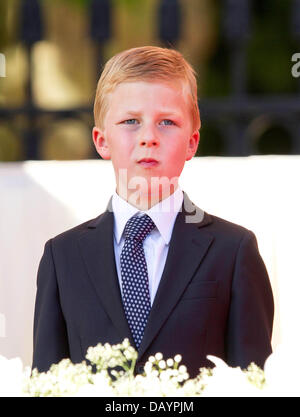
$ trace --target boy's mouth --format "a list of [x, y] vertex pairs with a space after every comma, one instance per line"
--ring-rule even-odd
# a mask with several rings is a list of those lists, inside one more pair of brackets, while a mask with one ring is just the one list
[[140, 160], [139, 159], [138, 164], [146, 168], [149, 167], [154, 167], [158, 165], [159, 163], [158, 161], [152, 158], [144, 158]]

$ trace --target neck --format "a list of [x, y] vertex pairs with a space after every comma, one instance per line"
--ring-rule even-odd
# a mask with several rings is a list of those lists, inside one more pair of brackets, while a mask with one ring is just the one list
[[146, 211], [171, 195], [176, 191], [178, 187], [178, 183], [172, 184], [168, 187], [164, 188], [160, 186], [158, 192], [152, 192], [151, 190], [147, 193], [140, 190], [133, 190], [122, 187], [117, 187], [116, 191], [118, 195], [130, 204], [136, 208], [141, 211]]

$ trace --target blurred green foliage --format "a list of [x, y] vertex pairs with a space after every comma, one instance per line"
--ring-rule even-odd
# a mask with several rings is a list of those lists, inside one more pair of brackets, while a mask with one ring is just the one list
[[[247, 75], [248, 79], [247, 88], [247, 93], [275, 94], [296, 92], [297, 86], [297, 80], [291, 76], [291, 58], [292, 54], [300, 50], [300, 45], [295, 42], [292, 37], [291, 25], [292, 11], [291, 12], [292, 0], [252, 0], [251, 32], [249, 40], [246, 46], [247, 50]], [[230, 77], [229, 68], [230, 48], [225, 39], [222, 25], [222, 21], [224, 9], [220, 7], [216, 7], [218, 39], [214, 53], [207, 64], [208, 68], [203, 86], [203, 96], [222, 96], [230, 94]]]
[[70, 5], [79, 6], [83, 8], [86, 8], [91, 2], [91, 0], [59, 0], [62, 4], [62, 2], [69, 3]]
[[[246, 93], [251, 94], [296, 94], [299, 87], [299, 81], [291, 76], [291, 56], [296, 52], [300, 52], [300, 45], [292, 38], [291, 23], [291, 12], [292, 0], [253, 0], [250, 37], [246, 44], [247, 60], [247, 80]], [[86, 103], [89, 97], [92, 103], [96, 80], [100, 70], [95, 64], [98, 58], [98, 51], [88, 38], [88, 9], [92, 0], [42, 0], [46, 28], [45, 51], [43, 56], [51, 54], [55, 59], [56, 73], [48, 84], [57, 81], [60, 89], [66, 84], [65, 98], [69, 91], [71, 96]], [[192, 64], [198, 73], [198, 81], [200, 98], [210, 98], [225, 97], [231, 93], [230, 68], [230, 48], [224, 35], [223, 23], [225, 2], [217, 0], [181, 0], [184, 25], [178, 48]], [[161, 44], [157, 36], [157, 10], [160, 0], [112, 0], [112, 38], [101, 48], [104, 60], [123, 49], [144, 44]], [[0, 106], [21, 104], [24, 97], [21, 86], [25, 83], [26, 57], [18, 38], [19, 34], [18, 13], [20, 0], [0, 0], [0, 52], [5, 52], [12, 77], [0, 80]], [[258, 133], [255, 143], [256, 153], [288, 153], [291, 145], [289, 133], [278, 124]], [[202, 129], [198, 155], [224, 155], [224, 146], [221, 131], [216, 128], [216, 124], [204, 120]], [[14, 150], [9, 152], [9, 141], [5, 138], [9, 136], [6, 127], [0, 130], [1, 159], [11, 160], [18, 152], [15, 144]], [[14, 79], [17, 65], [23, 70], [19, 80]], [[43, 90], [35, 89], [35, 93], [46, 100]], [[9, 88], [2, 88], [5, 82], [10, 83]], [[23, 58], [24, 64], [19, 66]]]
[[[246, 94], [263, 95], [297, 94], [299, 87], [299, 80], [291, 76], [291, 56], [296, 52], [300, 52], [300, 44], [293, 39], [291, 26], [292, 14], [292, 0], [252, 0], [252, 13], [250, 37], [246, 45], [247, 51], [247, 77]], [[202, 87], [202, 96], [210, 98], [229, 95], [231, 91], [230, 78], [230, 47], [226, 41], [222, 27], [223, 9], [220, 2], [216, 2], [216, 25], [218, 32], [217, 40], [214, 52], [208, 60]], [[262, 132], [258, 132], [254, 144], [255, 154], [289, 154], [291, 150], [291, 136], [285, 128], [277, 124], [270, 127]], [[223, 142], [219, 132], [213, 123], [206, 123], [201, 129], [201, 140], [197, 155], [223, 155]]]
[[256, 154], [290, 154], [291, 147], [292, 143], [291, 144], [292, 139], [287, 130], [283, 127], [279, 125], [274, 125], [264, 132], [261, 136], [256, 144]]
[[292, 0], [272, 0], [256, 1], [253, 2], [254, 8], [252, 31], [253, 35], [250, 41], [248, 50], [249, 92], [258, 93], [286, 93], [295, 92], [297, 84], [295, 79], [291, 75], [291, 56], [297, 49], [297, 44], [293, 41], [291, 28], [292, 10]]

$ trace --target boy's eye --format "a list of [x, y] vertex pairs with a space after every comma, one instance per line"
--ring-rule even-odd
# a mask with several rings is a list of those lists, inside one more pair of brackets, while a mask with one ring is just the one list
[[166, 119], [164, 119], [161, 123], [161, 124], [166, 125], [174, 125], [175, 124], [172, 120]]
[[128, 119], [123, 121], [124, 124], [128, 124], [132, 125], [137, 123], [138, 122], [137, 119]]

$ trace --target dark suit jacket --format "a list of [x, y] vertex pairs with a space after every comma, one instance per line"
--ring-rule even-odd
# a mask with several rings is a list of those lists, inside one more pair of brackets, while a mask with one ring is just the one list
[[[205, 358], [209, 354], [222, 358], [231, 366], [247, 367], [251, 361], [262, 367], [266, 358], [271, 354], [271, 339], [274, 307], [271, 287], [264, 263], [259, 253], [255, 235], [247, 229], [202, 211], [192, 203], [184, 192], [184, 202], [175, 222], [166, 263], [138, 353], [136, 372], [142, 372], [144, 364], [150, 355], [162, 352], [165, 359], [181, 354], [191, 377], [197, 376], [200, 367], [214, 365]], [[37, 290], [34, 323], [34, 342], [33, 367], [43, 371], [67, 356], [75, 363], [83, 361], [88, 347], [101, 343], [117, 344], [127, 338], [134, 344], [124, 313], [114, 257], [113, 232], [113, 215], [110, 201], [107, 210], [98, 217], [63, 233], [48, 241], [38, 269]]]

